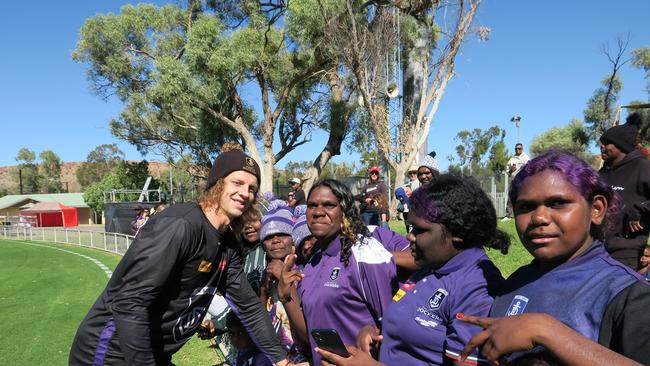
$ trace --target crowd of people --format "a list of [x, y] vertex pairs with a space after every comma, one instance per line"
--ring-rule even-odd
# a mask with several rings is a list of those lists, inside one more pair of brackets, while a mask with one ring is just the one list
[[[640, 120], [633, 114], [626, 124], [611, 128], [600, 139], [604, 166], [599, 172], [571, 153], [549, 150], [529, 160], [520, 144], [511, 168], [512, 180], [509, 197], [518, 238], [534, 259], [505, 279], [486, 254], [487, 247], [507, 255], [511, 238], [497, 227], [497, 214], [490, 199], [473, 178], [440, 173], [433, 152], [409, 169], [407, 182], [397, 190], [408, 231], [405, 237], [388, 228], [387, 189], [376, 166], [369, 168], [369, 185], [356, 197], [346, 185], [334, 179], [319, 180], [305, 194], [300, 178], [291, 179], [293, 196], [269, 201], [263, 214], [256, 201], [260, 179], [259, 165], [238, 146], [227, 144], [215, 161], [209, 175], [207, 189], [198, 202], [173, 205], [148, 220], [117, 267], [109, 283], [80, 326], [70, 353], [70, 365], [156, 364], [171, 365], [171, 357], [199, 329], [203, 337], [227, 337], [232, 345], [226, 350], [229, 365], [506, 365], [650, 365], [650, 298], [648, 233], [650, 229], [650, 163], [636, 148]], [[340, 338], [344, 349], [327, 340], [322, 334]]]

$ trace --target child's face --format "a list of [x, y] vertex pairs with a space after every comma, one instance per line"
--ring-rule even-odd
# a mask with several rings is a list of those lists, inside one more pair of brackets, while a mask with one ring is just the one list
[[261, 222], [259, 218], [254, 220], [250, 220], [245, 223], [242, 230], [242, 235], [245, 240], [250, 243], [257, 243], [260, 239], [259, 235], [259, 231], [261, 227]]
[[597, 195], [592, 202], [588, 202], [573, 185], [566, 181], [561, 173], [550, 170], [546, 170], [526, 178], [513, 205], [515, 215], [517, 231], [521, 241], [527, 250], [538, 260], [541, 268], [551, 268], [573, 259], [583, 252], [592, 244], [593, 240], [590, 233], [591, 225], [598, 225], [602, 222], [607, 206], [605, 198]]
[[648, 267], [650, 264], [650, 247], [647, 247], [644, 249], [643, 256], [640, 257], [640, 265], [643, 269], [643, 267]]
[[300, 245], [300, 254], [305, 260], [310, 258], [315, 248], [315, 244], [317, 240], [314, 236], [309, 236], [303, 240], [302, 245]]

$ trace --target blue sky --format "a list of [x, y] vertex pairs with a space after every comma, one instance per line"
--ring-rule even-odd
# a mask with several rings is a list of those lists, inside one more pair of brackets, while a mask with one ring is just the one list
[[[617, 36], [631, 35], [629, 49], [650, 45], [650, 29], [647, 25], [647, 16], [650, 12], [650, 0], [611, 1], [556, 1], [484, 0], [478, 12], [475, 24], [491, 27], [492, 31], [489, 42], [479, 42], [474, 36], [467, 40], [457, 59], [456, 77], [450, 82], [433, 122], [428, 141], [429, 149], [437, 150], [442, 167], [448, 166], [446, 156], [454, 153], [456, 134], [462, 129], [487, 128], [496, 124], [507, 129], [506, 143], [511, 151], [517, 136], [516, 128], [509, 118], [516, 114], [522, 116], [521, 139], [526, 147], [535, 136], [553, 126], [565, 125], [574, 117], [581, 118], [586, 102], [606, 74], [610, 72], [610, 65], [599, 49], [607, 41], [614, 48]], [[37, 0], [30, 2], [11, 2], [4, 4], [0, 17], [0, 38], [3, 50], [0, 62], [0, 166], [14, 165], [17, 152], [22, 146], [34, 151], [53, 150], [65, 161], [83, 161], [89, 151], [100, 144], [116, 142], [130, 160], [142, 158], [135, 148], [113, 137], [108, 128], [109, 119], [118, 115], [121, 105], [115, 100], [106, 101], [90, 93], [84, 66], [73, 62], [70, 57], [78, 38], [78, 32], [85, 19], [98, 13], [115, 12], [129, 0], [83, 0], [59, 2]], [[623, 105], [634, 99], [647, 99], [645, 73], [628, 64], [622, 70], [623, 89], [620, 101]], [[312, 160], [325, 143], [323, 134], [316, 134], [312, 143], [300, 148], [277, 165], [281, 167], [289, 161]], [[359, 159], [357, 155], [345, 151], [336, 161]], [[158, 156], [148, 155], [148, 160], [162, 160]]]

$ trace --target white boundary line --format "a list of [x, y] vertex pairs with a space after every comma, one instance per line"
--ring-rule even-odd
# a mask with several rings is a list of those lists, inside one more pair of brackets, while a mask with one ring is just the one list
[[28, 245], [50, 248], [79, 256], [88, 260], [94, 263], [101, 269], [102, 269], [109, 279], [110, 279], [113, 273], [107, 266], [98, 260], [92, 257], [82, 254], [69, 250], [52, 246], [38, 244], [34, 243], [30, 243], [25, 241], [14, 241], [19, 242]]

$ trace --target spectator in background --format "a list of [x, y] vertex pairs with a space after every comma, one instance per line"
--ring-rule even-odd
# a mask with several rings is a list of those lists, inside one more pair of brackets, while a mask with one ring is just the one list
[[408, 202], [409, 198], [414, 190], [420, 186], [420, 182], [417, 178], [418, 167], [414, 165], [409, 168], [407, 172], [408, 180], [403, 186], [397, 188], [395, 192], [395, 196], [401, 204], [397, 206], [400, 213], [401, 211], [407, 233], [409, 229], [408, 216], [409, 211]]
[[604, 163], [600, 171], [600, 175], [617, 193], [621, 198], [621, 208], [614, 221], [614, 228], [605, 241], [606, 248], [611, 256], [635, 270], [639, 267], [639, 260], [648, 241], [648, 236], [650, 232], [650, 163], [636, 147], [638, 131], [643, 122], [640, 114], [634, 113], [627, 117], [626, 124], [612, 127], [601, 136], [601, 153]]
[[512, 179], [530, 159], [527, 155], [523, 150], [523, 146], [520, 142], [515, 145], [515, 154], [509, 159], [507, 164], [508, 166], [508, 170], [510, 178]]
[[[520, 142], [515, 145], [515, 154], [509, 159], [507, 164], [508, 166], [509, 180], [511, 181], [524, 165], [529, 161], [529, 157], [527, 155], [523, 150], [523, 146]], [[512, 216], [512, 204], [509, 199], [506, 206], [506, 212], [503, 221], [509, 220]]]
[[363, 191], [363, 200], [361, 204], [361, 212], [363, 220], [367, 225], [374, 225], [388, 228], [388, 208], [387, 189], [385, 184], [381, 181], [379, 168], [376, 166], [372, 166], [369, 170], [369, 181], [366, 185]]
[[134, 220], [132, 220], [130, 224], [131, 226], [131, 235], [136, 235], [139, 229], [139, 222], [141, 222], [143, 214], [145, 210], [142, 206], [138, 205], [136, 205], [135, 209], [134, 207], [135, 216]]
[[420, 186], [426, 184], [434, 180], [440, 175], [437, 161], [435, 157], [437, 152], [432, 151], [427, 155], [425, 156], [419, 164], [417, 172], [417, 176]]
[[146, 208], [141, 211], [141, 213], [139, 217], [136, 221], [136, 235], [140, 232], [141, 228], [146, 224], [150, 217], [150, 211]]
[[289, 183], [294, 193], [293, 197], [289, 198], [288, 205], [291, 207], [295, 207], [299, 205], [304, 205], [306, 202], [305, 193], [301, 186], [301, 182], [300, 178], [295, 177], [290, 179]]
[[[407, 185], [410, 187], [411, 191], [413, 191], [419, 187], [420, 183], [417, 177], [418, 170], [418, 166], [417, 165], [413, 165], [408, 169], [407, 174], [408, 180], [405, 185]], [[410, 193], [409, 196], [410, 198]]]

